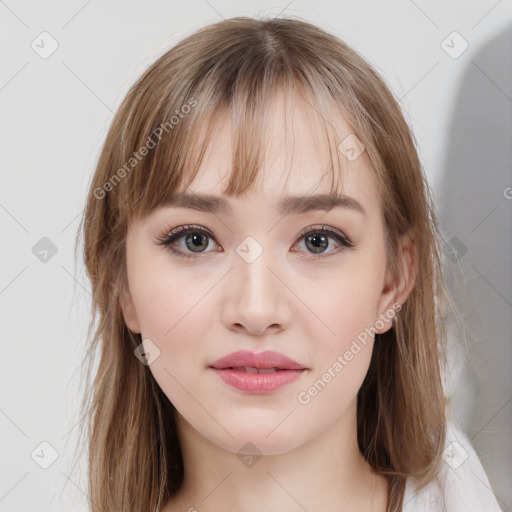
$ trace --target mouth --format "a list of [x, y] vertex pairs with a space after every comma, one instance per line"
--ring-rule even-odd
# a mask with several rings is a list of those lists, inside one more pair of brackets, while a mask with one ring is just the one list
[[308, 368], [282, 354], [275, 352], [268, 351], [257, 354], [246, 351], [239, 351], [224, 357], [209, 365], [210, 369], [214, 371], [225, 383], [241, 391], [252, 393], [267, 393], [278, 389], [298, 379]]

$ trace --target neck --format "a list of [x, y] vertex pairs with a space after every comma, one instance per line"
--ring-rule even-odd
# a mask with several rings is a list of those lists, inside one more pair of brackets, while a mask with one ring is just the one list
[[387, 482], [384, 477], [375, 474], [360, 452], [357, 441], [356, 406], [355, 401], [342, 417], [313, 439], [286, 453], [244, 459], [244, 464], [236, 454], [221, 447], [205, 438], [178, 414], [177, 418], [178, 430], [184, 463], [184, 481], [179, 493], [170, 500], [164, 512], [178, 510], [194, 512], [206, 509], [210, 512], [223, 512], [228, 509], [250, 512], [270, 511], [291, 512], [310, 510], [336, 511], [349, 510], [385, 512], [387, 501]]

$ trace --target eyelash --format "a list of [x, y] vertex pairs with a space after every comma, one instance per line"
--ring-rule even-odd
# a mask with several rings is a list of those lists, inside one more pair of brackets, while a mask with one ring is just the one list
[[[191, 225], [179, 226], [169, 232], [167, 231], [164, 236], [157, 238], [157, 245], [165, 246], [175, 254], [186, 259], [194, 259], [200, 256], [206, 252], [216, 252], [214, 251], [208, 251], [195, 253], [186, 253], [176, 249], [171, 246], [175, 241], [189, 234], [200, 233], [205, 235], [215, 241], [215, 239], [211, 232], [199, 226]], [[327, 235], [337, 241], [342, 247], [351, 248], [356, 245], [346, 236], [325, 226], [311, 226], [301, 231], [295, 240], [294, 244], [312, 233]], [[340, 251], [331, 251], [325, 255], [319, 254], [316, 255], [317, 258], [324, 258], [334, 253], [338, 253]], [[310, 253], [313, 257], [316, 254]]]

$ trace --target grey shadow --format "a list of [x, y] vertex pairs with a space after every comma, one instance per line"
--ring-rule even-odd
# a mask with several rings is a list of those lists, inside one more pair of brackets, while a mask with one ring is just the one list
[[459, 346], [454, 367], [459, 376], [451, 398], [452, 408], [459, 423], [473, 445], [489, 478], [493, 490], [503, 511], [512, 511], [512, 253], [512, 25], [488, 43], [472, 57], [460, 83], [450, 128], [444, 169], [435, 195], [442, 231], [449, 243], [443, 246], [444, 266], [448, 279], [448, 287], [463, 323], [457, 323], [453, 314], [448, 315], [450, 344]]

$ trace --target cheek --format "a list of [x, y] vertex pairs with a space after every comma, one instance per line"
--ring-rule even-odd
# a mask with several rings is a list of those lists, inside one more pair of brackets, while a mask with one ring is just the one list
[[[130, 282], [130, 289], [141, 327], [143, 337], [158, 339], [166, 345], [179, 338], [178, 334], [183, 329], [189, 330], [201, 327], [202, 322], [197, 317], [201, 310], [201, 301], [214, 284], [204, 277], [204, 273], [200, 278], [197, 272], [183, 271], [173, 267], [169, 263], [169, 257], [164, 254], [158, 257], [152, 256], [145, 259], [140, 257], [135, 260], [132, 269], [132, 278]], [[151, 264], [140, 264], [141, 261], [151, 261]]]
[[314, 398], [318, 406], [333, 400], [343, 409], [355, 396], [365, 377], [371, 358], [373, 347], [375, 322], [378, 317], [377, 306], [381, 291], [380, 286], [385, 261], [374, 257], [365, 257], [361, 254], [348, 272], [346, 266], [331, 274], [330, 278], [323, 281], [322, 287], [317, 284], [309, 288], [307, 304], [311, 305], [309, 310], [298, 316], [302, 329], [311, 341], [311, 347], [314, 352], [314, 370], [308, 383], [315, 387], [309, 390], [304, 388], [304, 399], [300, 403], [306, 404]]
[[362, 256], [356, 265], [341, 265], [339, 269], [330, 269], [329, 277], [310, 285], [308, 289], [304, 303], [306, 308], [297, 318], [298, 323], [302, 323], [304, 328], [308, 330], [310, 339], [317, 340], [316, 346], [326, 352], [330, 353], [334, 350], [342, 350], [354, 338], [365, 329], [373, 325], [377, 317], [377, 309], [381, 291], [382, 274], [381, 263], [373, 258], [368, 258], [364, 262]]
[[216, 283], [204, 278], [204, 273], [200, 279], [195, 272], [173, 272], [169, 264], [160, 264], [155, 260], [152, 265], [139, 267], [138, 271], [133, 273], [133, 279], [130, 284], [134, 303], [140, 324], [142, 340], [148, 339], [159, 348], [159, 356], [150, 364], [150, 369], [163, 391], [175, 405], [190, 403], [190, 397], [179, 383], [190, 388], [190, 368], [198, 369], [207, 365], [203, 345], [208, 338], [208, 332], [211, 327], [211, 313], [214, 309], [211, 303], [209, 292]]
[[[322, 317], [329, 329], [325, 327], [321, 329], [321, 334], [313, 328], [309, 329], [309, 338], [316, 341], [310, 345], [315, 352], [313, 370], [296, 397], [304, 412], [310, 417], [322, 417], [324, 422], [331, 423], [344, 412], [355, 399], [367, 373], [373, 351], [374, 339], [371, 327], [375, 318], [375, 311], [372, 294], [339, 286], [332, 294], [333, 301], [325, 301], [322, 310]], [[317, 298], [315, 304], [322, 306]]]

